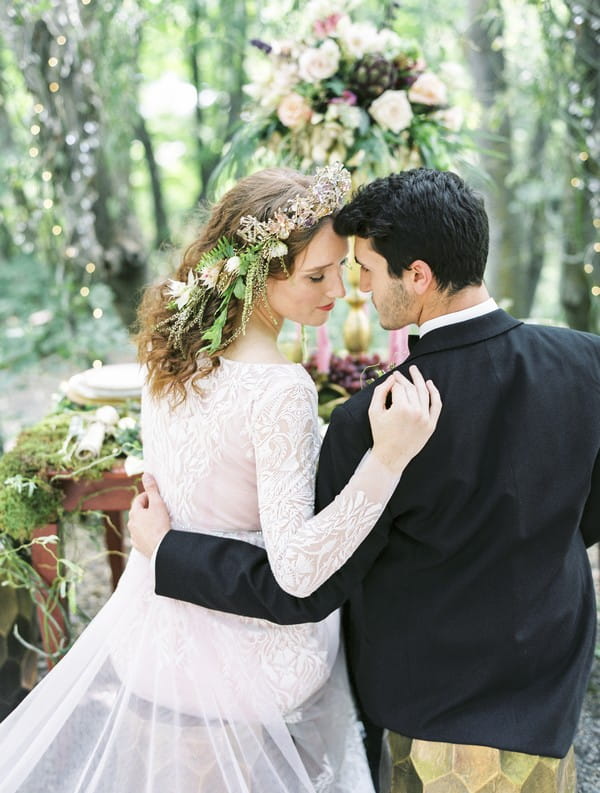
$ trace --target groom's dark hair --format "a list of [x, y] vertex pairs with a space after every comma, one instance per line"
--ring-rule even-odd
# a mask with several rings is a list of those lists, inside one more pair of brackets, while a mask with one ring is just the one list
[[357, 236], [370, 239], [373, 249], [387, 260], [390, 275], [398, 277], [417, 259], [423, 260], [430, 266], [440, 289], [455, 292], [469, 285], [478, 285], [482, 283], [489, 245], [488, 219], [482, 199], [456, 173], [419, 168], [377, 179], [359, 189], [349, 203], [340, 210], [334, 220], [334, 230], [341, 236]]

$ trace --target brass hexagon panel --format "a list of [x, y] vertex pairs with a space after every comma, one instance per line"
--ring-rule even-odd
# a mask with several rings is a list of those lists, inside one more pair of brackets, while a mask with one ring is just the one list
[[383, 755], [391, 765], [390, 771], [382, 773], [384, 778], [392, 781], [388, 793], [576, 793], [576, 774], [573, 748], [564, 759], [548, 758], [478, 746], [472, 746], [416, 740], [386, 732]]

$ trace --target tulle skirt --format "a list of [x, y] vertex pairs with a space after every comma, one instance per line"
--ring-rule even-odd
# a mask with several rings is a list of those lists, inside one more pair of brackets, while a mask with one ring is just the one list
[[3, 793], [258, 793], [374, 793], [349, 688], [342, 653], [337, 651], [337, 614], [316, 625], [282, 626], [212, 611], [155, 595], [149, 562], [134, 550], [118, 588], [67, 654], [0, 726], [0, 788]]

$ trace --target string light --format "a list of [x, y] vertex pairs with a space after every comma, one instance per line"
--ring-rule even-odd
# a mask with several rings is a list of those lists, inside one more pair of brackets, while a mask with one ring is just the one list
[[584, 264], [584, 271], [586, 274], [590, 274], [593, 273], [594, 269], [593, 265], [589, 263], [585, 263], [587, 264]]
[[48, 198], [43, 200], [43, 205], [44, 209], [49, 209], [53, 207], [54, 203], [52, 199]]
[[74, 246], [68, 246], [65, 250], [65, 256], [68, 258], [73, 258], [77, 253], [77, 248]]
[[54, 225], [52, 228], [52, 234], [55, 236], [59, 236], [62, 232], [62, 227], [59, 225]]
[[85, 267], [85, 270], [90, 274], [94, 272], [96, 268], [96, 265], [92, 262], [88, 262]]
[[59, 91], [60, 87], [58, 83], [56, 82], [52, 82], [49, 84], [49, 88], [50, 92], [55, 93]]
[[594, 286], [593, 286], [591, 290], [593, 296], [600, 296], [600, 286], [596, 286], [598, 285]]
[[43, 171], [41, 177], [42, 175], [42, 180], [46, 182], [50, 181], [52, 178], [52, 173], [49, 171]]
[[29, 150], [29, 155], [33, 158], [37, 157], [39, 154], [39, 149], [36, 147], [31, 147]]
[[600, 218], [594, 218], [593, 223], [594, 227], [596, 228], [600, 228]]
[[44, 106], [40, 103], [36, 103], [33, 108], [35, 113], [38, 114], [42, 113], [44, 110]]
[[595, 252], [598, 253], [600, 253], [600, 242], [596, 242], [593, 247]]
[[578, 156], [581, 161], [584, 162], [588, 160], [589, 159], [589, 155], [588, 152], [582, 151], [584, 152], [580, 152]]
[[66, 42], [67, 40], [65, 36], [63, 35], [59, 35], [56, 39], [56, 41], [59, 46], [63, 46]]
[[90, 291], [88, 287], [87, 286], [83, 286], [80, 290], [80, 295], [83, 297], [88, 297], [90, 293]]
[[582, 186], [582, 182], [580, 178], [575, 177], [570, 180], [571, 187], [578, 188]]
[[93, 317], [96, 319], [100, 319], [103, 315], [103, 310], [100, 308], [95, 308], [92, 313]]
[[55, 57], [50, 57], [48, 60], [48, 64], [51, 68], [55, 67], [58, 63], [58, 59]]
[[93, 368], [98, 369], [102, 367], [103, 366], [103, 362], [99, 359], [97, 359], [93, 361], [92, 366]]
[[41, 129], [39, 125], [35, 124], [33, 124], [30, 129], [31, 134], [33, 135], [37, 135], [39, 134]]

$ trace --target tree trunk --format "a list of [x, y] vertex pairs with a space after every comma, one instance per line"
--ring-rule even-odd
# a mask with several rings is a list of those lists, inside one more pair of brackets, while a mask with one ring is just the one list
[[158, 165], [155, 158], [153, 143], [147, 128], [144, 118], [139, 115], [136, 130], [136, 135], [143, 145], [149, 173], [154, 213], [155, 237], [155, 247], [158, 248], [170, 239], [170, 231], [164, 204], [162, 188]]
[[486, 275], [486, 282], [492, 294], [498, 299], [511, 301], [511, 311], [516, 306], [518, 293], [517, 275], [520, 264], [518, 246], [513, 242], [517, 222], [511, 211], [511, 194], [507, 186], [507, 178], [512, 169], [511, 122], [504, 98], [506, 87], [504, 72], [504, 57], [502, 49], [499, 45], [503, 32], [503, 18], [500, 3], [496, 0], [469, 0], [469, 18], [471, 22], [466, 36], [467, 46], [467, 56], [473, 79], [475, 94], [483, 110], [482, 131], [478, 138], [481, 149], [481, 161], [488, 179], [483, 187], [490, 221], [490, 252]]
[[591, 293], [592, 286], [600, 284], [600, 250], [594, 248], [598, 243], [598, 232], [593, 219], [600, 217], [600, 153], [597, 148], [600, 137], [600, 42], [593, 26], [593, 13], [591, 4], [573, 4], [571, 25], [575, 32], [574, 75], [570, 78], [571, 96], [569, 126], [572, 144], [572, 179], [564, 212], [564, 242], [561, 299], [570, 326], [580, 330], [600, 332], [600, 319], [599, 296]]
[[[107, 104], [128, 101], [112, 82], [117, 77], [131, 86], [135, 81], [135, 48], [131, 44], [131, 26], [127, 31], [128, 50], [113, 41], [109, 48], [106, 36], [124, 36], [112, 16], [113, 8], [103, 13], [98, 4], [93, 13], [75, 3], [62, 8], [52, 8], [42, 13], [33, 10], [0, 19], [0, 29], [15, 53], [32, 99], [43, 108], [38, 113], [40, 131], [36, 139], [39, 169], [51, 175], [46, 188], [53, 202], [43, 215], [32, 218], [28, 234], [37, 237], [38, 247], [46, 242], [45, 257], [55, 265], [57, 282], [84, 283], [91, 273], [110, 287], [115, 297], [115, 307], [126, 325], [133, 321], [138, 289], [144, 284], [146, 255], [138, 223], [130, 204], [129, 169], [129, 143], [133, 136], [133, 125], [126, 119], [135, 117], [129, 113], [109, 114]], [[127, 129], [113, 129], [115, 116]], [[120, 59], [119, 64], [111, 64], [108, 53]]]

